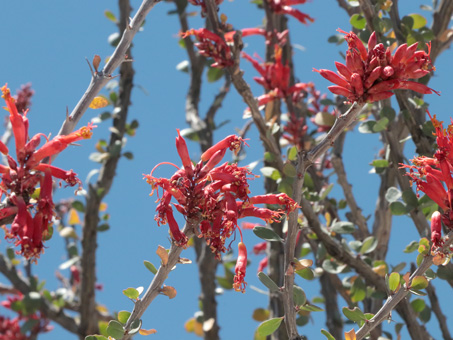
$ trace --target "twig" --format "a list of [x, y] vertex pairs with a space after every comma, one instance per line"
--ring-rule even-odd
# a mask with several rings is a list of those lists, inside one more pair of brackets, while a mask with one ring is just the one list
[[447, 319], [445, 315], [443, 313], [441, 309], [437, 295], [434, 287], [430, 282], [426, 290], [428, 294], [428, 297], [431, 303], [431, 309], [438, 320], [440, 329], [444, 340], [453, 340], [453, 339], [450, 334], [448, 327]]
[[[70, 316], [66, 314], [61, 310], [57, 308], [53, 305], [43, 298], [41, 302], [40, 310], [46, 317], [54, 321], [67, 330], [72, 333], [79, 334], [79, 329], [75, 319]], [[17, 272], [15, 267], [11, 263], [1, 252], [0, 254], [0, 271], [11, 283], [14, 287], [16, 289], [25, 295], [32, 291], [30, 287], [29, 282], [24, 278]]]
[[[398, 303], [406, 297], [410, 292], [408, 288], [401, 287], [398, 292], [394, 295], [389, 297], [382, 308], [374, 315], [374, 317], [363, 325], [356, 334], [356, 339], [359, 340], [363, 339], [367, 334], [385, 320], [387, 319], [392, 310], [396, 307]], [[409, 279], [409, 286], [414, 278], [414, 277], [423, 275], [426, 271], [433, 263], [433, 255], [428, 255], [430, 256], [425, 257], [420, 265], [412, 274]], [[453, 232], [450, 232], [447, 236], [443, 249], [446, 249], [449, 245], [453, 243]]]
[[129, 48], [135, 35], [141, 27], [146, 16], [156, 3], [160, 2], [162, 0], [144, 0], [133, 18], [124, 31], [121, 39], [115, 50], [107, 63], [101, 71], [97, 72], [91, 81], [86, 91], [69, 116], [65, 120], [58, 134], [59, 135], [66, 135], [72, 132], [96, 95], [106, 84], [112, 77], [112, 74], [119, 65], [127, 59], [127, 51]]
[[[131, 324], [136, 320], [140, 319], [145, 311], [151, 303], [160, 293], [164, 282], [173, 268], [178, 262], [183, 248], [176, 245], [177, 244], [172, 243], [168, 256], [168, 263], [165, 265], [161, 265], [158, 270], [143, 297], [135, 302], [134, 308], [125, 326], [124, 325], [126, 331], [130, 330]], [[182, 232], [189, 238], [194, 235], [194, 230], [197, 228], [200, 221], [199, 219], [188, 219]], [[126, 340], [131, 339], [131, 335], [127, 334], [121, 339]]]

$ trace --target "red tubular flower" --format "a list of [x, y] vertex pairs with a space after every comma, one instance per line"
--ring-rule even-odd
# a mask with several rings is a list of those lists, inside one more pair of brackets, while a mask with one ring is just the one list
[[244, 280], [246, 272], [247, 262], [247, 250], [245, 245], [243, 242], [239, 242], [238, 247], [238, 256], [235, 268], [235, 273], [233, 287], [236, 291], [244, 293], [245, 292], [245, 288], [247, 284]]
[[408, 80], [422, 77], [435, 69], [429, 56], [431, 47], [428, 43], [428, 52], [417, 50], [417, 42], [409, 47], [405, 44], [399, 46], [393, 56], [389, 48], [385, 49], [382, 43], [377, 44], [376, 36], [374, 32], [370, 36], [367, 49], [354, 32], [347, 33], [339, 29], [338, 31], [345, 34], [345, 39], [348, 44], [348, 50], [346, 54], [346, 65], [335, 61], [338, 74], [328, 70], [314, 70], [336, 85], [328, 87], [332, 93], [347, 97], [350, 102], [360, 101], [373, 102], [388, 98], [393, 95], [391, 91], [397, 89], [407, 89], [424, 94], [439, 93], [423, 84]]
[[267, 248], [267, 242], [265, 241], [263, 242], [261, 242], [257, 244], [256, 243], [252, 250], [255, 255], [257, 255], [261, 254], [265, 252]]
[[[230, 135], [206, 151], [202, 156], [202, 160], [189, 172], [170, 163], [161, 163], [153, 169], [149, 175], [145, 175], [146, 180], [152, 187], [153, 192], [160, 187], [163, 191], [156, 209], [157, 213], [155, 219], [159, 225], [168, 223], [173, 242], [177, 245], [184, 246], [187, 242], [187, 238], [180, 230], [173, 216], [173, 211], [171, 205], [171, 198], [177, 199], [176, 209], [188, 219], [201, 219], [198, 237], [203, 237], [218, 260], [221, 253], [227, 251], [226, 241], [238, 230], [238, 219], [247, 216], [255, 216], [268, 221], [273, 221], [278, 219], [285, 213], [295, 209], [299, 206], [285, 194], [276, 195], [258, 196], [254, 198], [249, 198], [249, 189], [248, 180], [253, 179], [248, 168], [226, 163], [218, 166], [227, 149], [238, 151], [244, 140], [238, 136]], [[154, 177], [153, 173], [156, 169], [161, 164], [171, 164], [178, 169], [170, 179]], [[242, 292], [245, 288], [244, 278], [245, 272], [245, 267], [239, 263], [238, 266], [236, 287]], [[265, 208], [258, 208], [253, 205], [262, 203], [280, 204], [285, 206], [285, 210], [272, 211]], [[183, 144], [182, 137], [180, 135], [176, 142], [179, 153]], [[244, 259], [245, 246], [241, 241], [240, 252], [240, 258]]]
[[215, 62], [210, 66], [215, 67], [222, 68], [233, 65], [234, 61], [232, 59], [231, 49], [221, 37], [205, 28], [202, 28], [197, 30], [191, 29], [181, 34], [182, 38], [185, 38], [191, 35], [195, 36], [199, 42], [194, 44], [199, 50], [201, 55], [213, 58]]
[[[10, 156], [8, 148], [0, 142], [0, 152], [6, 155], [9, 167], [0, 166], [0, 175], [2, 182], [0, 193], [5, 195], [8, 203], [6, 207], [0, 210], [0, 218], [16, 214], [9, 230], [5, 226], [6, 238], [14, 240], [16, 246], [20, 246], [20, 254], [27, 258], [35, 261], [44, 250], [43, 239], [47, 236], [48, 228], [55, 214], [55, 209], [52, 198], [52, 177], [60, 178], [72, 186], [81, 182], [72, 171], [66, 171], [50, 165], [40, 163], [44, 158], [52, 156], [62, 151], [71, 143], [91, 136], [93, 126], [84, 127], [66, 136], [58, 136], [37, 149], [43, 134], [39, 133], [30, 139], [28, 133], [29, 124], [26, 115], [26, 109], [30, 104], [30, 98], [33, 93], [29, 87], [23, 87], [19, 93], [17, 103], [20, 107], [20, 112], [6, 85], [1, 88], [10, 115], [10, 119], [15, 140], [17, 160]], [[32, 198], [38, 184], [40, 184], [40, 194], [37, 200]]]
[[440, 212], [436, 211], [432, 214], [431, 219], [431, 237], [432, 245], [433, 247], [437, 247], [441, 246], [442, 225]]
[[264, 270], [268, 265], [268, 261], [269, 259], [267, 255], [266, 257], [265, 257], [259, 262], [258, 269], [258, 273], [264, 271]]
[[192, 162], [189, 156], [189, 154], [185, 140], [181, 137], [179, 129], [177, 129], [178, 137], [176, 137], [176, 147], [179, 155], [181, 159], [185, 170], [187, 174], [191, 177], [193, 174], [193, 169]]
[[[189, 0], [187, 1], [193, 5], [197, 6], [201, 6], [202, 10], [201, 11], [201, 16], [204, 17], [206, 16], [206, 5], [204, 1], [205, 0]], [[215, 4], [218, 6], [219, 5], [224, 1], [222, 0], [215, 0]]]
[[305, 0], [267, 0], [270, 8], [274, 13], [279, 14], [285, 14], [290, 15], [297, 19], [300, 22], [304, 24], [308, 24], [308, 21], [313, 23], [314, 19], [310, 17], [310, 16], [295, 9], [290, 6], [294, 5], [303, 4], [307, 1]]

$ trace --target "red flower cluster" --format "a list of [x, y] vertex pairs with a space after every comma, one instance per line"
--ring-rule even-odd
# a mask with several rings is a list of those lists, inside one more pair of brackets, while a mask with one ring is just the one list
[[263, 86], [265, 90], [269, 91], [267, 94], [263, 95], [258, 98], [258, 105], [264, 105], [278, 98], [285, 99], [291, 95], [293, 96], [292, 100], [297, 103], [300, 93], [307, 90], [313, 84], [300, 83], [290, 86], [290, 68], [287, 63], [283, 66], [282, 59], [282, 50], [280, 46], [275, 45], [274, 62], [261, 64], [256, 60], [244, 52], [242, 53], [242, 57], [251, 62], [255, 69], [260, 73], [261, 77], [254, 77], [253, 79], [259, 84]]
[[[273, 194], [249, 197], [249, 187], [248, 183], [251, 173], [246, 167], [240, 167], [236, 164], [225, 163], [217, 167], [228, 149], [237, 152], [244, 142], [242, 138], [234, 135], [229, 136], [210, 148], [202, 154], [200, 162], [194, 166], [190, 158], [185, 140], [179, 135], [176, 139], [176, 147], [183, 164], [182, 169], [173, 164], [178, 169], [170, 179], [153, 177], [153, 173], [159, 165], [172, 163], [162, 163], [156, 166], [145, 178], [152, 187], [153, 191], [159, 188], [163, 189], [163, 194], [158, 200], [157, 213], [155, 219], [159, 225], [168, 224], [171, 237], [178, 246], [184, 247], [188, 241], [186, 235], [181, 232], [173, 214], [172, 198], [176, 200], [173, 206], [187, 218], [202, 218], [199, 228], [199, 237], [203, 237], [219, 260], [221, 253], [227, 250], [226, 241], [235, 231], [238, 227], [238, 219], [249, 216], [257, 217], [267, 222], [277, 221], [284, 214], [294, 210], [298, 207], [297, 203], [285, 194]], [[255, 204], [277, 204], [284, 205], [285, 209], [275, 211], [265, 208], [256, 207]], [[245, 268], [243, 264], [238, 267], [241, 274], [236, 273], [238, 278], [235, 287], [241, 287]], [[240, 246], [240, 252], [239, 257], [243, 256], [245, 246]]]
[[413, 165], [401, 165], [405, 168], [409, 168], [408, 174], [417, 185], [417, 189], [423, 192], [431, 198], [443, 210], [442, 214], [434, 213], [432, 219], [432, 237], [433, 247], [438, 247], [442, 245], [443, 241], [441, 237], [441, 220], [448, 229], [453, 230], [453, 179], [451, 171], [453, 168], [453, 123], [449, 125], [447, 129], [443, 129], [443, 122], [440, 122], [428, 112], [436, 131], [436, 137], [438, 149], [435, 153], [433, 158], [423, 156], [417, 157], [412, 160]]
[[[52, 176], [65, 181], [68, 185], [73, 186], [81, 183], [72, 170], [67, 171], [41, 162], [45, 159], [61, 152], [70, 144], [79, 140], [91, 137], [93, 126], [84, 127], [66, 136], [58, 136], [49, 141], [43, 134], [39, 133], [30, 139], [28, 135], [29, 122], [25, 112], [19, 113], [9, 89], [5, 85], [2, 89], [15, 139], [16, 149], [16, 161], [10, 154], [6, 145], [0, 142], [0, 152], [7, 157], [8, 166], [0, 165], [0, 197], [6, 196], [7, 204], [0, 212], [0, 218], [16, 215], [10, 229], [4, 227], [7, 239], [16, 240], [15, 246], [21, 246], [20, 254], [29, 259], [37, 259], [43, 251], [43, 241], [48, 235], [48, 228], [55, 214], [55, 209], [52, 197]], [[42, 147], [37, 149], [41, 141], [41, 137], [45, 137], [47, 141]], [[40, 190], [36, 192], [36, 186], [40, 184]]]
[[345, 39], [348, 44], [348, 50], [346, 54], [346, 65], [336, 62], [337, 73], [324, 69], [314, 71], [319, 72], [322, 76], [337, 85], [328, 87], [332, 93], [347, 97], [350, 102], [361, 101], [373, 102], [389, 98], [394, 94], [390, 90], [401, 89], [407, 89], [424, 94], [439, 93], [428, 87], [418, 82], [407, 80], [411, 79], [419, 79], [435, 69], [430, 60], [430, 44], [428, 44], [428, 53], [422, 50], [417, 50], [418, 42], [408, 47], [406, 43], [398, 47], [393, 56], [389, 48], [385, 49], [382, 43], [377, 44], [375, 32], [369, 37], [368, 50], [354, 32], [348, 33], [338, 30], [345, 34]]
[[17, 318], [11, 319], [0, 315], [0, 340], [26, 340], [30, 339], [27, 335], [23, 334], [20, 329], [21, 327], [19, 323], [19, 318]]
[[[239, 31], [243, 32], [242, 33], [242, 37], [245, 37], [255, 35], [261, 35], [265, 37], [266, 41], [266, 45], [270, 44], [273, 38], [275, 38], [279, 46], [283, 46], [286, 44], [289, 31], [285, 29], [282, 33], [275, 30], [272, 32], [266, 31], [265, 29], [257, 28], [245, 28]], [[224, 34], [224, 37], [227, 42], [233, 42], [234, 35], [237, 31], [231, 31]]]
[[279, 14], [284, 14], [291, 15], [299, 21], [304, 24], [308, 24], [307, 20], [313, 23], [314, 19], [310, 17], [310, 16], [295, 9], [290, 6], [294, 5], [303, 4], [308, 0], [267, 0], [270, 8], [274, 13]]
[[185, 32], [181, 33], [182, 38], [185, 38], [191, 35], [195, 36], [199, 42], [194, 44], [199, 50], [201, 55], [213, 58], [215, 62], [210, 66], [215, 67], [222, 68], [233, 65], [231, 49], [221, 37], [205, 28], [202, 28], [197, 30], [191, 29]]

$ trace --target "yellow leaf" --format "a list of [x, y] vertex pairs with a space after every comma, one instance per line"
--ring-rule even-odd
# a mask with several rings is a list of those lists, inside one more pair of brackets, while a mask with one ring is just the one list
[[326, 212], [325, 215], [326, 222], [326, 226], [330, 227], [329, 226], [331, 225], [331, 221], [332, 221], [330, 213]]
[[194, 327], [194, 331], [193, 331], [197, 336], [202, 337], [204, 336], [203, 327], [202, 323], [201, 323], [197, 321], [195, 321]]
[[69, 210], [68, 219], [68, 224], [71, 225], [80, 225], [81, 223], [80, 219], [77, 212], [74, 208], [72, 208]]
[[356, 340], [356, 334], [354, 329], [350, 329], [352, 330], [348, 332], [345, 332], [345, 340]]
[[106, 211], [108, 206], [106, 203], [102, 202], [101, 202], [99, 210], [102, 212]]
[[168, 262], [168, 254], [165, 248], [159, 245], [157, 250], [156, 253], [160, 258], [163, 266], [166, 266]]
[[194, 330], [195, 322], [196, 322], [195, 318], [190, 318], [192, 319], [187, 320], [184, 325], [185, 330], [190, 333], [195, 331]]
[[268, 319], [270, 314], [269, 310], [262, 308], [258, 308], [253, 311], [253, 315], [252, 316], [253, 320], [260, 322], [262, 322]]
[[169, 299], [173, 299], [177, 294], [177, 293], [176, 289], [170, 286], [165, 286], [161, 289], [161, 293], [169, 297]]
[[103, 97], [99, 96], [95, 97], [89, 106], [89, 108], [94, 109], [104, 108], [105, 107], [109, 105], [109, 103], [107, 99]]
[[153, 329], [146, 330], [144, 329], [140, 329], [139, 332], [142, 335], [149, 335], [157, 333], [157, 330]]
[[102, 314], [107, 315], [109, 312], [106, 306], [102, 305], [97, 305], [96, 308], [96, 310]]
[[382, 277], [386, 277], [385, 276], [387, 272], [387, 268], [385, 264], [382, 264], [378, 266], [373, 268], [372, 270], [380, 276]]

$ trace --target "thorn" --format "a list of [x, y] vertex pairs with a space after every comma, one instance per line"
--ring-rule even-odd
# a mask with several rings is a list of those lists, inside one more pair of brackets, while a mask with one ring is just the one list
[[94, 79], [95, 75], [92, 67], [88, 59], [86, 58], [85, 58], [87, 62], [90, 69], [91, 74]]

